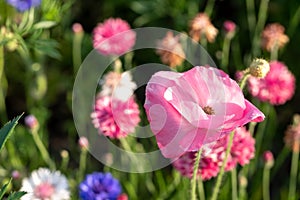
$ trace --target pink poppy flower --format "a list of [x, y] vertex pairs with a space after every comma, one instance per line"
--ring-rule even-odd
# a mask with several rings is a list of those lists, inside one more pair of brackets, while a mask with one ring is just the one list
[[266, 101], [273, 105], [281, 105], [292, 98], [294, 94], [295, 90], [295, 77], [282, 62], [276, 61], [272, 61], [270, 64], [270, 70], [265, 78], [260, 79], [255, 77], [250, 77], [248, 80], [248, 88], [250, 93], [255, 97], [262, 101]]
[[214, 142], [223, 135], [251, 121], [259, 122], [264, 119], [264, 114], [248, 101], [244, 97], [242, 92], [238, 84], [222, 71], [211, 67], [195, 67], [184, 73], [179, 73], [167, 71], [158, 72], [152, 76], [146, 88], [146, 100], [144, 105], [151, 128], [156, 137], [158, 145], [163, 155], [168, 158], [177, 158], [181, 155], [186, 152], [199, 150], [202, 146], [209, 150]]
[[135, 32], [131, 30], [130, 25], [125, 21], [119, 18], [115, 19], [112, 18], [108, 19], [102, 23], [98, 24], [96, 28], [93, 31], [93, 44], [94, 48], [98, 50], [101, 54], [106, 55], [121, 55], [125, 53], [133, 47], [135, 43], [136, 36]]

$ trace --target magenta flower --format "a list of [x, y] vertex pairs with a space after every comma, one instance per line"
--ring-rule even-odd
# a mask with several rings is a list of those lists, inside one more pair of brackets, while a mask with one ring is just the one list
[[270, 64], [270, 70], [265, 78], [259, 79], [260, 78], [250, 77], [248, 80], [248, 89], [251, 94], [255, 97], [262, 101], [266, 101], [274, 105], [280, 105], [291, 99], [293, 97], [295, 90], [295, 77], [282, 62], [276, 61], [272, 61]]
[[[242, 166], [249, 163], [251, 159], [255, 157], [255, 140], [247, 130], [243, 127], [236, 129], [234, 137], [233, 142], [227, 162], [225, 167], [225, 171], [229, 171], [235, 168], [239, 164]], [[217, 176], [224, 160], [229, 140], [229, 135], [227, 134], [216, 142], [209, 153], [205, 153], [205, 152], [201, 155], [201, 159], [199, 164], [198, 175], [204, 180], [208, 180], [212, 178]], [[187, 177], [192, 178], [194, 164], [196, 156], [195, 152], [187, 152], [178, 159], [173, 162], [174, 168], [179, 171], [182, 175]]]
[[222, 71], [211, 67], [196, 67], [184, 73], [179, 73], [167, 71], [158, 72], [152, 76], [146, 88], [146, 95], [145, 108], [151, 128], [156, 137], [158, 145], [164, 156], [168, 158], [176, 158], [186, 152], [199, 150], [202, 146], [208, 148], [221, 136], [251, 121], [259, 122], [264, 119], [264, 114], [248, 101], [244, 97], [242, 92], [237, 83]]
[[130, 97], [127, 101], [122, 101], [117, 99], [113, 99], [109, 96], [99, 96], [96, 100], [93, 113], [91, 115], [94, 126], [98, 129], [99, 133], [112, 138], [119, 138], [126, 137], [129, 133], [133, 133], [135, 128], [138, 124], [140, 120], [139, 115], [139, 110], [138, 106], [133, 97]]
[[226, 20], [223, 25], [223, 27], [226, 33], [230, 33], [234, 32], [236, 28], [236, 24], [232, 21], [228, 20]]
[[94, 48], [98, 50], [101, 54], [106, 55], [121, 55], [125, 53], [133, 47], [135, 43], [136, 36], [135, 32], [131, 30], [130, 25], [125, 21], [119, 18], [115, 19], [111, 18], [109, 19], [108, 19], [102, 23], [98, 24], [93, 31], [93, 44]]

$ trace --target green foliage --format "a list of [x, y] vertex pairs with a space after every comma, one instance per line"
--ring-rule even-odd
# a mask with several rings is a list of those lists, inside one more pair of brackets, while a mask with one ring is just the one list
[[20, 115], [15, 118], [10, 122], [8, 122], [5, 126], [1, 128], [0, 133], [0, 152], [4, 146], [4, 145], [12, 133], [14, 129], [17, 124], [19, 119], [21, 118], [23, 114]]

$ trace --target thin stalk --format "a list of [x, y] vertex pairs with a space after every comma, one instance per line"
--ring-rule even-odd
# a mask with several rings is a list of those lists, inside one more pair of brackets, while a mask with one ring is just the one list
[[238, 199], [237, 192], [237, 172], [235, 167], [231, 172], [231, 177], [232, 193], [232, 200], [236, 200]]
[[[223, 44], [222, 54], [221, 65], [223, 69], [224, 70], [228, 72], [228, 66], [229, 55], [230, 47], [231, 39], [229, 37], [225, 36], [225, 38]], [[226, 68], [227, 70], [225, 70]]]
[[253, 31], [255, 27], [256, 22], [255, 9], [255, 5], [254, 0], [246, 0], [247, 13], [247, 17], [249, 30], [251, 35], [250, 34], [250, 38], [253, 38]]
[[251, 75], [246, 72], [243, 77], [242, 80], [241, 80], [239, 85], [240, 85], [241, 90], [243, 90], [246, 84], [247, 80], [250, 76]]
[[82, 62], [81, 56], [81, 47], [82, 41], [84, 34], [84, 33], [82, 30], [81, 32], [75, 33], [73, 39], [73, 47], [72, 51], [73, 57], [73, 62], [74, 74], [76, 74]]
[[198, 151], [194, 165], [193, 172], [193, 176], [191, 182], [191, 200], [196, 200], [196, 186], [197, 174], [198, 170], [201, 157], [202, 149], [202, 148]]
[[79, 167], [77, 181], [80, 182], [82, 180], [85, 173], [86, 167], [87, 154], [88, 150], [85, 148], [81, 148], [80, 158], [79, 163]]
[[200, 200], [205, 200], [205, 192], [202, 179], [201, 176], [199, 176], [197, 186], [198, 184], [198, 192]]
[[290, 150], [288, 148], [284, 147], [283, 147], [281, 151], [278, 156], [277, 155], [276, 162], [275, 161], [274, 166], [272, 172], [271, 179], [275, 178], [277, 176], [275, 176], [282, 165], [285, 161], [290, 152]]
[[230, 134], [230, 136], [228, 144], [226, 151], [225, 158], [223, 161], [222, 166], [220, 170], [219, 175], [218, 175], [216, 184], [214, 188], [211, 200], [217, 200], [217, 199], [219, 192], [222, 180], [225, 170], [225, 168], [228, 158], [231, 148], [233, 142], [234, 132], [233, 130]]
[[4, 92], [3, 83], [5, 79], [4, 64], [4, 46], [2, 45], [0, 45], [0, 114], [1, 120], [0, 120], [3, 124], [7, 122], [8, 121], [6, 109], [5, 100], [5, 96]]
[[204, 12], [210, 17], [212, 13], [215, 1], [216, 0], [208, 0], [207, 4], [205, 8]]
[[[295, 200], [296, 198], [296, 191], [297, 179], [299, 156], [299, 151], [293, 151], [292, 158], [291, 168], [290, 175], [289, 192], [288, 196], [288, 200]], [[298, 143], [297, 145], [299, 145]]]
[[293, 17], [292, 17], [288, 27], [287, 34], [291, 38], [293, 34], [294, 34], [296, 29], [299, 24], [300, 20], [300, 4], [296, 11]]
[[277, 43], [271, 51], [270, 60], [277, 60], [278, 58], [278, 53], [279, 47], [278, 49], [279, 45], [278, 47]]
[[269, 0], [261, 0], [258, 16], [258, 20], [256, 25], [253, 40], [252, 42], [253, 46], [253, 52], [252, 52], [254, 57], [258, 56], [260, 47], [260, 34], [262, 31], [266, 21], [267, 15], [268, 6]]
[[270, 184], [270, 167], [265, 164], [263, 172], [263, 200], [270, 200], [270, 190], [269, 192]]
[[50, 157], [50, 156], [46, 148], [41, 140], [41, 139], [37, 131], [36, 130], [32, 130], [31, 132], [35, 143], [39, 150], [43, 159], [47, 164], [50, 168], [50, 169], [55, 170], [56, 168], [55, 164]]

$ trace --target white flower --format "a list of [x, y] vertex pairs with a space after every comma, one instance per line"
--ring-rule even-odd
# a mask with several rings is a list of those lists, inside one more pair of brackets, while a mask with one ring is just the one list
[[48, 169], [44, 168], [39, 168], [39, 169], [32, 172], [30, 177], [28, 178], [23, 179], [22, 184], [20, 191], [24, 191], [28, 193], [22, 197], [21, 200], [66, 200], [70, 199], [70, 193], [68, 189], [68, 182], [65, 176], [63, 175], [58, 171], [52, 172]]

